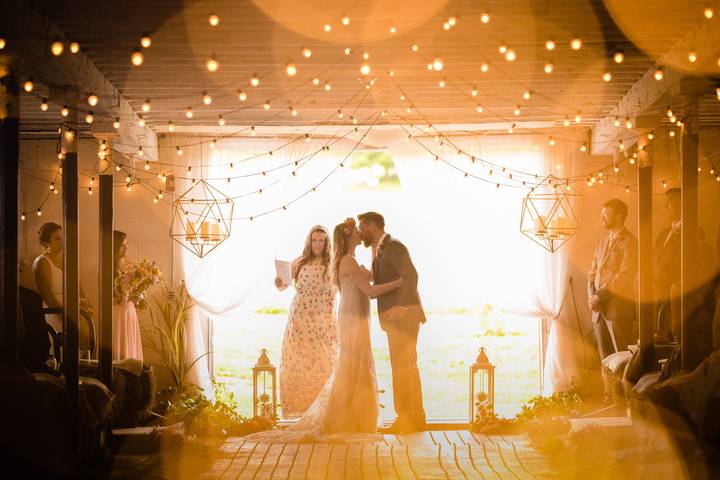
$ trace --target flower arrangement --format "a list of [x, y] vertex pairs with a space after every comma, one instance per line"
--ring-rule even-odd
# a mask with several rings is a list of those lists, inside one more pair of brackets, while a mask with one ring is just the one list
[[128, 262], [120, 268], [115, 280], [114, 298], [115, 303], [130, 302], [134, 303], [136, 309], [141, 310], [147, 307], [147, 302], [145, 298], [145, 294], [148, 289], [159, 282], [162, 274], [154, 262], [150, 262], [146, 259], [142, 259], [139, 263], [135, 264]]

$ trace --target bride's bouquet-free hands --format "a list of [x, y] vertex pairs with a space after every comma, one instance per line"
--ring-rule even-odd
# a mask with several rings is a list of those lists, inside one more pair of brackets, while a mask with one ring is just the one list
[[116, 303], [120, 303], [123, 301], [132, 301], [136, 308], [141, 310], [147, 307], [147, 302], [145, 298], [145, 294], [148, 289], [159, 282], [162, 274], [154, 262], [149, 262], [146, 258], [136, 264], [128, 263], [116, 278], [115, 299]]

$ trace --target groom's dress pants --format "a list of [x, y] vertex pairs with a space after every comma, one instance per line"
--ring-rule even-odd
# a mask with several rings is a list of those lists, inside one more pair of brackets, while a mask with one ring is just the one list
[[419, 331], [419, 323], [414, 323], [410, 325], [405, 324], [400, 328], [394, 325], [388, 325], [386, 329], [388, 340], [392, 372], [394, 407], [398, 415], [398, 419], [416, 425], [425, 425], [425, 412], [423, 407], [422, 392], [419, 370], [417, 366], [417, 339]]

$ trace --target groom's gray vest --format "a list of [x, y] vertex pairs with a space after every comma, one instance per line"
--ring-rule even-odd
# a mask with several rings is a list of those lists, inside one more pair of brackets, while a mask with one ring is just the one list
[[378, 285], [390, 282], [402, 277], [404, 283], [402, 287], [377, 297], [377, 301], [381, 327], [385, 330], [390, 323], [386, 316], [386, 311], [395, 306], [401, 306], [409, 308], [405, 316], [394, 322], [395, 326], [402, 327], [411, 323], [424, 323], [426, 319], [417, 289], [418, 275], [406, 247], [399, 241], [387, 234], [379, 246], [373, 265], [374, 283]]

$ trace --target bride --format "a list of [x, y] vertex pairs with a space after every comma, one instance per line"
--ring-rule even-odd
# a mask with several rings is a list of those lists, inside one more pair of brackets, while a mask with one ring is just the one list
[[376, 432], [379, 411], [375, 370], [370, 338], [370, 297], [384, 294], [402, 286], [402, 278], [383, 285], [370, 285], [371, 273], [358, 264], [354, 256], [354, 251], [361, 241], [354, 219], [348, 219], [335, 227], [333, 234], [334, 249], [331, 270], [332, 279], [340, 294], [338, 318], [339, 344], [339, 353], [334, 371], [317, 398], [306, 413], [293, 425], [284, 430], [263, 432], [248, 436], [248, 440], [261, 441], [288, 442], [324, 440], [329, 441], [349, 441], [365, 439]]

